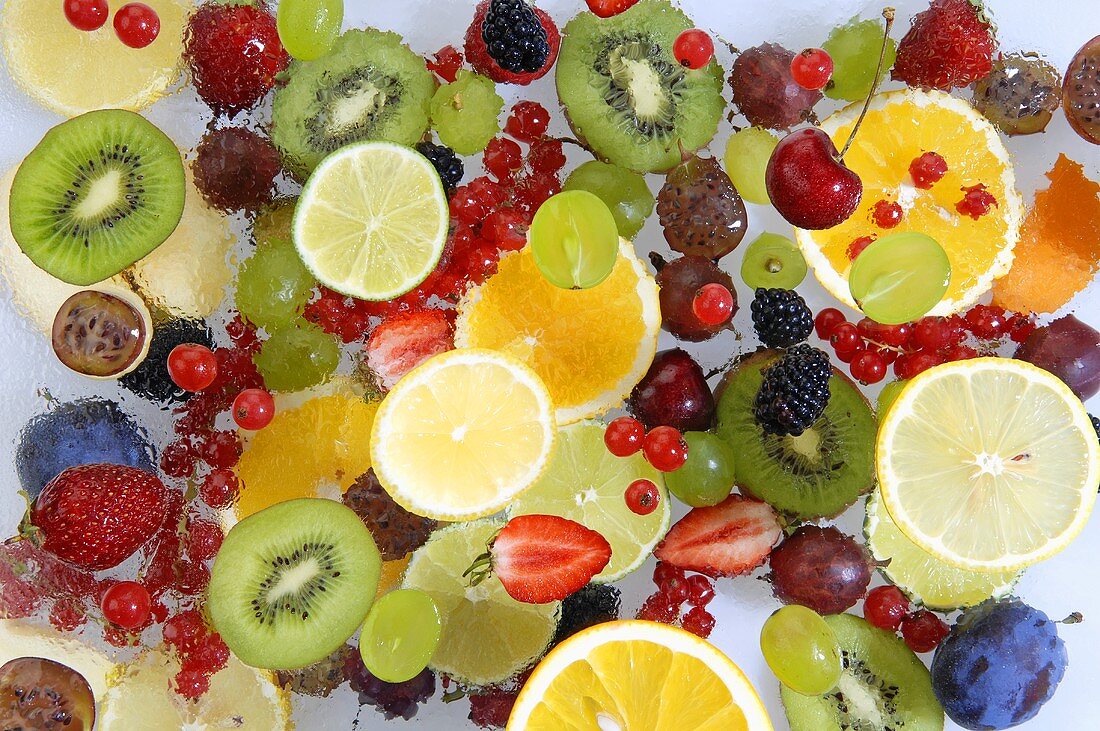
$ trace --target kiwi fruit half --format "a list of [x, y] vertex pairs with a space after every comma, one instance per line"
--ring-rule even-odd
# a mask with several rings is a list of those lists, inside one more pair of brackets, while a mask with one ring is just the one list
[[862, 618], [848, 614], [838, 614], [824, 617], [836, 635], [841, 649], [842, 671], [836, 689], [822, 696], [807, 696], [782, 686], [781, 699], [792, 731], [943, 731], [944, 712], [933, 693], [929, 670], [896, 634], [873, 627]]
[[10, 197], [10, 226], [18, 246], [37, 266], [62, 281], [82, 286], [99, 282], [118, 273], [156, 248], [173, 232], [182, 217], [185, 195], [184, 169], [179, 149], [161, 130], [136, 113], [122, 110], [99, 110], [80, 115], [51, 129], [21, 164], [13, 182]]
[[680, 32], [695, 27], [692, 20], [666, 0], [641, 0], [627, 10], [606, 20], [586, 11], [579, 14], [565, 26], [556, 71], [557, 90], [574, 133], [602, 160], [642, 173], [669, 170], [681, 162], [681, 149], [691, 152], [708, 144], [713, 138], [726, 105], [722, 96], [723, 72], [715, 60], [698, 70], [690, 70], [677, 63], [671, 48]]
[[326, 155], [350, 143], [366, 140], [383, 140], [410, 146], [421, 140], [428, 127], [430, 102], [437, 85], [424, 60], [404, 45], [399, 34], [369, 29], [346, 31], [323, 58], [309, 62], [293, 62], [287, 72], [287, 83], [274, 93], [271, 139], [282, 154], [284, 166], [300, 179], [305, 179]]
[[288, 670], [306, 666], [322, 660], [341, 646], [361, 626], [375, 597], [381, 569], [381, 556], [367, 527], [353, 511], [338, 502], [314, 497], [281, 502], [244, 519], [230, 530], [215, 560], [209, 586], [208, 608], [213, 625], [241, 661], [254, 667]]
[[737, 482], [745, 491], [801, 521], [838, 515], [874, 486], [874, 444], [878, 424], [869, 402], [849, 379], [834, 367], [830, 385], [830, 399], [822, 417], [799, 437], [766, 434], [753, 417], [753, 403], [763, 379], [762, 371], [779, 357], [776, 351], [762, 350], [744, 359], [719, 384], [716, 433], [737, 451]]

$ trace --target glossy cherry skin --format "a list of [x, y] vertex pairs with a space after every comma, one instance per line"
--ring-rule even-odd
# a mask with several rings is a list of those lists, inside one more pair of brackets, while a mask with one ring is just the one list
[[860, 177], [840, 161], [838, 152], [830, 137], [818, 128], [806, 128], [791, 133], [781, 140], [773, 152], [766, 171], [766, 187], [772, 203], [783, 218], [798, 228], [814, 230], [828, 229], [842, 223], [854, 213], [862, 197], [863, 185]]
[[678, 348], [657, 353], [647, 373], [636, 386], [627, 404], [627, 410], [649, 429], [664, 425], [673, 427], [681, 431], [705, 431], [712, 425], [716, 409], [714, 397], [701, 368], [686, 351]]

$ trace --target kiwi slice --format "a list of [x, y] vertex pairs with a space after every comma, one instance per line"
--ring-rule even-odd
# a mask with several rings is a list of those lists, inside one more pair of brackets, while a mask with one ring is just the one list
[[896, 634], [873, 627], [862, 618], [848, 614], [825, 616], [841, 647], [842, 672], [835, 690], [820, 696], [806, 696], [782, 686], [781, 699], [792, 731], [943, 731], [945, 713], [933, 693], [929, 670]]
[[122, 110], [103, 110], [86, 113], [52, 128], [21, 164], [15, 176], [10, 195], [10, 223], [13, 236], [24, 253], [41, 269], [68, 283], [83, 286], [102, 281], [118, 273], [162, 244], [178, 225], [183, 212], [185, 193], [184, 169], [179, 149], [162, 131], [136, 113]]
[[835, 367], [830, 382], [830, 400], [821, 418], [799, 437], [767, 435], [755, 421], [752, 405], [763, 379], [762, 371], [779, 357], [776, 351], [762, 350], [743, 360], [719, 384], [716, 433], [732, 445], [737, 453], [737, 482], [745, 490], [779, 510], [803, 521], [838, 515], [874, 486], [874, 443], [878, 425], [870, 405], [856, 386]]
[[723, 69], [714, 61], [699, 70], [688, 70], [677, 62], [671, 49], [679, 33], [696, 26], [690, 18], [666, 0], [641, 0], [627, 10], [610, 18], [600, 18], [590, 12], [582, 12], [565, 26], [556, 69], [556, 87], [574, 133], [601, 159], [638, 172], [667, 171], [681, 162], [681, 149], [691, 152], [708, 144], [715, 134], [727, 102], [722, 97]]
[[288, 670], [314, 664], [338, 649], [361, 626], [375, 597], [381, 569], [381, 556], [367, 527], [354, 512], [340, 503], [326, 499], [308, 498], [281, 502], [244, 519], [230, 530], [215, 560], [209, 586], [208, 612], [215, 628], [242, 662], [255, 667]]
[[338, 39], [329, 53], [314, 62], [292, 62], [287, 72], [287, 83], [274, 93], [271, 139], [282, 154], [284, 165], [297, 177], [304, 180], [326, 155], [350, 143], [366, 140], [383, 140], [410, 146], [420, 141], [429, 124], [429, 110], [436, 83], [424, 60], [404, 45], [399, 34], [369, 29], [347, 31]]

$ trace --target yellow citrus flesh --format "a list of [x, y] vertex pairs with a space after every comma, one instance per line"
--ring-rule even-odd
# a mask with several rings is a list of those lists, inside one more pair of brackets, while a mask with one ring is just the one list
[[463, 299], [456, 325], [456, 344], [460, 347], [492, 348], [511, 355], [526, 363], [543, 379], [555, 403], [557, 422], [563, 425], [597, 415], [620, 404], [646, 372], [655, 353], [660, 322], [658, 288], [629, 243], [621, 239], [619, 255], [611, 275], [596, 287], [580, 290], [561, 289], [548, 282], [539, 272], [529, 247], [501, 259], [497, 273]]
[[[864, 182], [863, 198], [856, 212], [842, 224], [824, 231], [796, 230], [798, 241], [809, 264], [824, 287], [838, 299], [855, 308], [847, 283], [849, 245], [858, 237], [908, 231], [928, 234], [944, 248], [952, 265], [951, 283], [941, 302], [929, 312], [933, 315], [947, 315], [968, 307], [990, 288], [994, 279], [1009, 271], [1020, 227], [1023, 208], [1009, 156], [995, 128], [966, 101], [939, 92], [908, 89], [877, 95], [844, 161]], [[916, 189], [908, 172], [911, 162], [926, 151], [938, 152], [947, 162], [948, 174], [928, 190]], [[957, 212], [955, 206], [964, 196], [962, 188], [984, 183], [998, 204], [976, 221]], [[851, 133], [862, 103], [847, 107], [826, 119], [821, 126], [840, 148]], [[897, 201], [905, 212], [900, 224], [888, 232], [878, 227], [871, 218], [871, 209], [879, 200]]]
[[641, 621], [621, 621], [597, 625], [566, 640], [543, 659], [522, 689], [508, 722], [508, 731], [556, 731], [560, 729], [610, 729], [660, 731], [769, 731], [773, 728], [766, 711], [751, 683], [734, 663], [711, 644], [683, 630], [661, 624]]
[[1065, 548], [1085, 524], [1096, 500], [1096, 487], [1100, 479], [1100, 446], [1082, 403], [1056, 376], [1021, 361], [1001, 358], [980, 358], [933, 367], [909, 383], [889, 410], [880, 427], [876, 449], [878, 477], [883, 501], [898, 528], [922, 549], [950, 565], [975, 571], [1011, 572], [1044, 559]]

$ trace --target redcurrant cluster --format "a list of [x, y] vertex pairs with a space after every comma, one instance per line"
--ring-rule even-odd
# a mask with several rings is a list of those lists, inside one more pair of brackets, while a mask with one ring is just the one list
[[[156, 11], [144, 3], [134, 2], [123, 5], [115, 14], [113, 26], [119, 40], [128, 47], [138, 49], [148, 46], [158, 37], [160, 29], [160, 20]], [[67, 19], [77, 29], [88, 32], [97, 30], [105, 24], [109, 15], [109, 8], [107, 0], [65, 0], [63, 8]]]
[[929, 652], [936, 648], [949, 632], [947, 624], [934, 613], [924, 608], [913, 612], [907, 597], [895, 586], [879, 586], [868, 593], [864, 603], [864, 616], [867, 621], [878, 628], [892, 632], [900, 630], [905, 642], [913, 652], [920, 653]]
[[317, 293], [307, 305], [303, 312], [304, 319], [317, 325], [327, 332], [340, 338], [343, 343], [350, 343], [365, 338], [371, 327], [371, 316], [376, 314], [377, 304], [348, 297], [319, 284]]
[[0, 545], [0, 618], [15, 619], [30, 617], [43, 608], [48, 608], [48, 619], [55, 628], [64, 631], [74, 631], [86, 623], [89, 612], [97, 602], [106, 585], [90, 574], [76, 569], [36, 546], [33, 542], [24, 540]]
[[[636, 616], [640, 619], [670, 624], [679, 623], [680, 627], [702, 638], [708, 638], [715, 625], [715, 617], [705, 608], [714, 599], [715, 593], [711, 580], [702, 574], [687, 576], [681, 568], [660, 561], [655, 568], [652, 578], [658, 590], [646, 599]], [[691, 607], [687, 612], [680, 613], [685, 602]]]
[[641, 451], [646, 460], [655, 468], [662, 472], [671, 472], [680, 468], [687, 461], [688, 447], [680, 431], [670, 426], [657, 426], [647, 432], [641, 421], [624, 415], [613, 420], [605, 428], [604, 440], [609, 452], [619, 457], [627, 457]]
[[210, 677], [227, 665], [230, 654], [229, 649], [218, 633], [209, 630], [198, 609], [189, 609], [173, 616], [165, 622], [163, 632], [165, 643], [176, 652], [180, 660], [181, 668], [174, 678], [177, 693], [184, 698], [193, 699], [199, 698], [209, 689]]

